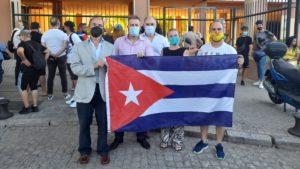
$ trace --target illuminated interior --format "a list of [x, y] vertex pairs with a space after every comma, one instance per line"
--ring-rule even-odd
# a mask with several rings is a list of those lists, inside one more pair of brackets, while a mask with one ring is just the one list
[[[62, 15], [61, 20], [63, 22], [68, 20], [73, 21], [77, 26], [81, 23], [88, 23], [89, 18], [96, 15], [103, 17], [105, 22], [105, 28], [108, 32], [112, 32], [114, 25], [121, 24], [125, 28], [127, 24], [127, 17], [133, 13], [133, 0], [87, 0], [83, 1], [79, 0], [22, 0], [22, 14], [31, 14], [28, 16], [23, 16], [22, 19], [26, 25], [34, 21], [39, 22], [43, 31], [46, 31], [49, 27], [49, 20], [52, 14], [57, 14]], [[231, 21], [232, 17], [232, 6], [237, 7], [236, 16], [244, 16], [244, 0], [224, 0], [226, 1], [215, 0], [150, 0], [150, 15], [155, 17], [158, 21], [161, 27], [163, 28], [163, 19], [165, 18], [165, 32], [172, 28], [177, 28], [181, 35], [188, 30], [188, 19], [190, 13], [191, 24], [196, 32], [201, 32], [204, 38], [208, 40], [208, 32], [210, 23], [216, 18], [222, 18], [226, 20], [226, 33], [230, 35], [233, 26]], [[239, 36], [240, 32], [239, 28], [245, 23], [245, 19], [240, 19], [235, 22], [237, 32], [233, 33], [235, 37]], [[270, 21], [278, 21], [278, 16], [267, 16]], [[189, 14], [189, 9], [187, 6], [192, 7]], [[164, 16], [164, 6], [165, 8], [165, 17]]]

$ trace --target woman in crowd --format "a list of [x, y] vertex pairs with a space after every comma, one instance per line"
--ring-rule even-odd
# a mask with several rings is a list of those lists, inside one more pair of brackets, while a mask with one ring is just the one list
[[[165, 149], [166, 148], [169, 146], [171, 146], [177, 151], [183, 150], [182, 149], [184, 137], [184, 127], [182, 126], [171, 126], [173, 127], [162, 128], [161, 131], [161, 137], [162, 143], [161, 141], [160, 147]], [[163, 48], [161, 56], [184, 56], [186, 49], [179, 46], [180, 40], [180, 38], [177, 30], [175, 29], [170, 29], [168, 32], [168, 38], [170, 45], [170, 47], [167, 47]]]
[[299, 65], [298, 64], [298, 61], [300, 53], [300, 51], [298, 47], [297, 46], [297, 41], [295, 37], [294, 36], [287, 38], [286, 44], [288, 47], [288, 49], [284, 57], [282, 58], [286, 61], [294, 65], [295, 66]]

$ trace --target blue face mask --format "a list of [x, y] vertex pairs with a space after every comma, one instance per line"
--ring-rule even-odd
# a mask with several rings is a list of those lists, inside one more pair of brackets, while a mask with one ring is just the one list
[[155, 27], [153, 26], [145, 26], [145, 33], [148, 35], [154, 35], [155, 31]]
[[129, 34], [130, 36], [134, 36], [135, 37], [139, 35], [140, 29], [140, 28], [135, 26], [131, 26], [130, 28], [129, 26]]
[[248, 36], [248, 32], [247, 31], [243, 31], [245, 32], [242, 32], [242, 36]]
[[177, 36], [173, 36], [169, 38], [170, 45], [175, 46], [179, 44], [179, 37]]

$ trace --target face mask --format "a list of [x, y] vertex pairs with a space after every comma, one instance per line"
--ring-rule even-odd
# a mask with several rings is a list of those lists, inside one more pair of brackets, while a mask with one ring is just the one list
[[256, 28], [260, 31], [264, 28], [261, 27]]
[[244, 32], [242, 32], [242, 36], [248, 36], [248, 32], [246, 31]]
[[179, 41], [179, 37], [178, 36], [174, 36], [169, 38], [170, 45], [174, 46], [178, 45]]
[[23, 30], [24, 28], [24, 26], [20, 26], [20, 29]]
[[135, 37], [139, 35], [140, 29], [139, 27], [133, 26], [129, 28], [129, 34], [130, 36], [134, 36]]
[[96, 26], [92, 28], [91, 29], [91, 36], [95, 38], [98, 38], [101, 34], [102, 36], [103, 29], [100, 27]]
[[216, 34], [215, 32], [211, 32], [210, 35], [210, 40], [216, 42], [218, 42], [224, 39], [225, 39], [225, 37], [224, 33], [222, 33]]
[[154, 35], [155, 31], [155, 27], [153, 26], [145, 26], [145, 33], [148, 35]]

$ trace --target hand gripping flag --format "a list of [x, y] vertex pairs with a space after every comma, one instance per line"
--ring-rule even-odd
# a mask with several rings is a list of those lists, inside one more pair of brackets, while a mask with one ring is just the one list
[[138, 58], [134, 55], [127, 55], [125, 56], [112, 56], [107, 59], [108, 69], [106, 84], [106, 97], [108, 121], [108, 127], [110, 131], [147, 131], [153, 129], [165, 127], [176, 126], [211, 125], [230, 127], [232, 126], [232, 116], [234, 100], [235, 85], [237, 74], [237, 55], [203, 56], [190, 57], [174, 56], [150, 57]]

